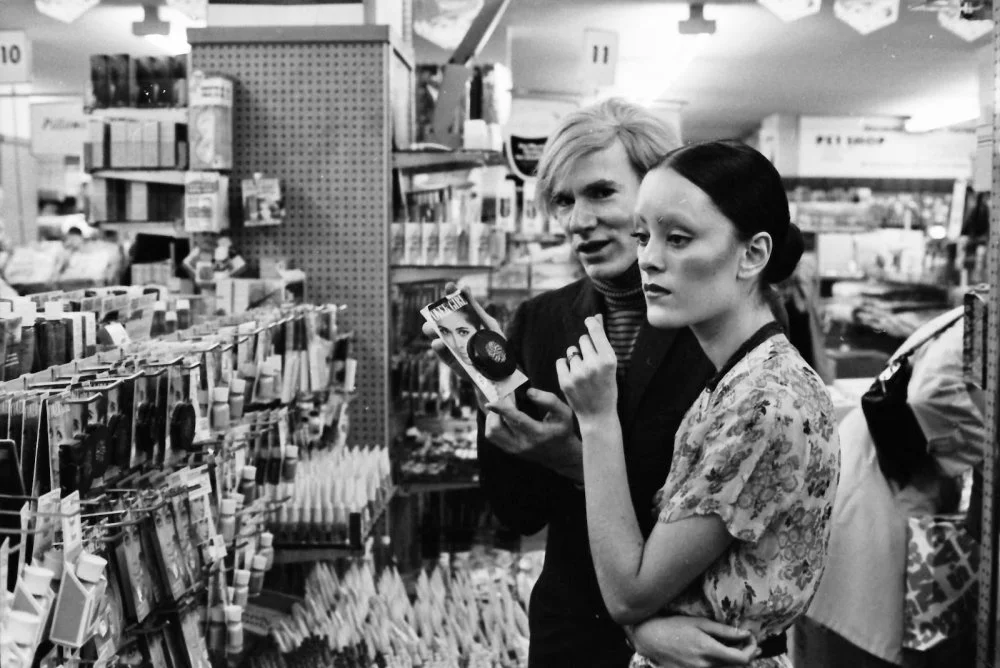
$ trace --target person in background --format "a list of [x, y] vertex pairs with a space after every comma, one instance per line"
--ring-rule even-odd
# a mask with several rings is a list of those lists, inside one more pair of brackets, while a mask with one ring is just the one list
[[70, 264], [74, 255], [83, 247], [84, 241], [83, 231], [78, 225], [68, 225], [65, 230], [62, 241], [63, 247], [58, 257], [56, 276], [61, 276]]
[[819, 283], [814, 255], [804, 254], [792, 276], [775, 286], [775, 292], [782, 308], [787, 315], [786, 320], [782, 323], [789, 340], [807, 362], [827, 385], [832, 385], [836, 377], [836, 372], [834, 362], [827, 353], [825, 345], [825, 331], [819, 304]]
[[[766, 291], [792, 274], [803, 251], [802, 235], [789, 220], [788, 203], [779, 173], [763, 155], [742, 143], [725, 141], [688, 145], [672, 153], [643, 179], [639, 193], [635, 235], [649, 322], [660, 329], [690, 328], [717, 371], [678, 429], [666, 483], [651, 501], [658, 524], [645, 536], [629, 494], [615, 380], [616, 359], [599, 315], [587, 320], [588, 332], [556, 364], [561, 387], [580, 424], [583, 445], [587, 518], [591, 548], [601, 592], [614, 620], [624, 625], [639, 624], [661, 613], [707, 617], [753, 634], [747, 645], [760, 647], [751, 664], [754, 668], [791, 668], [784, 633], [809, 605], [823, 572], [831, 513], [839, 475], [839, 449], [832, 401], [824, 384], [787, 339], [768, 302]], [[639, 652], [633, 666], [656, 665]]]
[[[974, 604], [956, 626], [965, 630], [922, 652], [904, 646], [907, 624], [907, 560], [925, 560], [911, 549], [908, 531], [910, 519], [966, 511], [973, 470], [981, 466], [985, 443], [983, 389], [966, 382], [963, 365], [963, 321], [959, 307], [920, 327], [896, 352], [915, 349], [911, 358], [912, 374], [907, 386], [907, 402], [927, 442], [927, 457], [905, 486], [888, 478], [880, 468], [875, 445], [860, 406], [846, 416], [839, 427], [843, 461], [841, 481], [834, 509], [829, 561], [816, 596], [805, 617], [795, 625], [793, 657], [795, 664], [812, 668], [892, 668], [944, 668], [973, 665]], [[943, 327], [947, 327], [923, 345], [913, 346]]]
[[[612, 618], [601, 596], [588, 541], [583, 476], [582, 446], [576, 419], [561, 393], [554, 363], [587, 332], [586, 318], [601, 314], [616, 363], [614, 379], [620, 398], [617, 409], [622, 428], [629, 494], [644, 537], [657, 525], [648, 508], [655, 492], [663, 486], [670, 466], [673, 440], [681, 420], [715, 370], [688, 328], [656, 329], [648, 324], [635, 243], [631, 237], [636, 200], [642, 176], [680, 144], [672, 129], [647, 110], [620, 100], [610, 100], [569, 113], [547, 141], [538, 169], [538, 206], [545, 215], [554, 217], [565, 230], [587, 276], [567, 286], [528, 300], [518, 308], [505, 334], [519, 366], [531, 380], [527, 406], [509, 400], [481, 406], [478, 449], [481, 486], [500, 522], [523, 535], [531, 535], [548, 526], [545, 563], [530, 600], [530, 667], [626, 668], [635, 650], [667, 667], [746, 665], [754, 651], [749, 632], [703, 618], [680, 616], [656, 618], [626, 631]], [[461, 373], [441, 341], [433, 341], [435, 351]]]

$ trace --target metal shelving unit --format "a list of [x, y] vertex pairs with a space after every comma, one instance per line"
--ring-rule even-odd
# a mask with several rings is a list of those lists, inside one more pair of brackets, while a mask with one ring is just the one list
[[99, 178], [171, 185], [184, 187], [185, 182], [185, 170], [169, 170], [115, 169], [103, 169], [91, 172], [92, 177]]
[[190, 238], [190, 234], [183, 229], [183, 224], [170, 222], [148, 221], [121, 221], [117, 222], [106, 221], [96, 223], [102, 229], [132, 235], [145, 234], [168, 237], [175, 239], [185, 239]]
[[412, 126], [413, 61], [410, 46], [396, 41], [388, 26], [351, 26], [216, 28], [189, 30], [192, 71], [221, 72], [234, 78], [234, 165], [230, 175], [231, 211], [240, 211], [239, 183], [257, 172], [284, 180], [287, 217], [285, 224], [272, 228], [230, 228], [234, 245], [248, 258], [286, 258], [307, 273], [311, 300], [346, 302], [348, 326], [356, 332], [353, 354], [359, 363], [357, 394], [351, 408], [351, 441], [359, 443], [388, 443], [389, 393], [388, 385], [390, 281], [388, 238], [391, 202], [392, 144], [409, 145]]
[[319, 542], [275, 543], [275, 563], [281, 564], [304, 563], [318, 561], [335, 560], [340, 558], [361, 556], [365, 553], [367, 539], [372, 538], [387, 516], [388, 508], [397, 492], [395, 488], [390, 488], [385, 493], [381, 501], [377, 506], [368, 509], [366, 513], [350, 513], [348, 529], [349, 534], [347, 543]]
[[501, 152], [480, 150], [458, 150], [454, 151], [396, 151], [393, 155], [393, 168], [408, 171], [418, 171], [425, 172], [459, 170], [490, 166], [501, 166], [506, 164], [504, 156]]
[[976, 659], [978, 668], [989, 668], [1000, 664], [1000, 654], [997, 639], [997, 631], [1000, 620], [997, 597], [998, 555], [998, 485], [998, 443], [1000, 411], [1000, 332], [996, 325], [1000, 320], [1000, 228], [1000, 161], [995, 151], [1000, 142], [1000, 107], [997, 101], [1000, 90], [1000, 3], [993, 3], [993, 42], [994, 108], [993, 113], [992, 182], [990, 234], [988, 248], [988, 282], [992, 288], [988, 302], [988, 323], [985, 420], [986, 440], [983, 466], [982, 531], [977, 632], [978, 637]]
[[425, 282], [438, 282], [452, 280], [456, 280], [464, 275], [490, 273], [493, 269], [492, 265], [467, 265], [463, 266], [451, 265], [435, 265], [431, 266], [415, 265], [394, 265], [391, 269], [391, 275], [392, 283], [396, 285]]

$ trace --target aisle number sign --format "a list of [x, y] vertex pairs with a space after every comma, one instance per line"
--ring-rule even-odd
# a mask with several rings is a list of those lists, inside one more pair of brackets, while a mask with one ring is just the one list
[[31, 76], [30, 61], [30, 44], [24, 31], [0, 31], [0, 84], [24, 83], [30, 81]]

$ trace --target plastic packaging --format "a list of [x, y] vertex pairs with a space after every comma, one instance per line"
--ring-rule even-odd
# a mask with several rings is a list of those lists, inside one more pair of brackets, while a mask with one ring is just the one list
[[210, 649], [216, 651], [220, 651], [224, 649], [226, 640], [226, 633], [225, 616], [223, 608], [218, 606], [212, 608], [210, 612], [210, 622], [208, 632], [208, 644]]
[[178, 314], [174, 311], [167, 311], [165, 315], [165, 334], [172, 334], [176, 332], [178, 328]]
[[284, 482], [294, 482], [296, 477], [297, 467], [299, 460], [299, 450], [298, 446], [288, 445], [285, 450], [282, 473], [282, 478]]
[[33, 646], [37, 638], [39, 627], [41, 622], [39, 616], [25, 611], [12, 611], [7, 616], [6, 630], [14, 644], [21, 646]]
[[178, 330], [184, 330], [189, 329], [192, 325], [192, 318], [190, 301], [186, 299], [177, 300], [175, 308], [177, 316], [177, 326]]
[[244, 497], [244, 504], [248, 505], [252, 504], [256, 497], [256, 466], [245, 466], [242, 471], [239, 491]]
[[237, 605], [227, 605], [225, 608], [225, 616], [227, 628], [227, 646], [226, 648], [228, 653], [238, 653], [242, 651], [243, 645], [243, 632], [242, 617], [243, 609]]
[[261, 534], [258, 552], [258, 556], [263, 556], [265, 559], [264, 571], [269, 571], [273, 564], [274, 554], [273, 541], [274, 535], [270, 532], [266, 531]]
[[48, 568], [33, 566], [24, 566], [22, 573], [22, 581], [26, 590], [33, 596], [39, 597], [47, 594], [51, 582], [54, 576], [53, 571]]
[[225, 387], [216, 387], [212, 393], [211, 424], [213, 429], [219, 430], [227, 428], [230, 426], [229, 388]]
[[252, 561], [252, 569], [250, 574], [249, 591], [249, 596], [257, 596], [262, 592], [267, 562], [267, 557], [262, 554], [257, 554]]
[[238, 420], [242, 418], [244, 411], [246, 384], [245, 379], [234, 378], [230, 384], [229, 404], [230, 418], [233, 420]]
[[236, 502], [235, 499], [222, 499], [220, 504], [221, 524], [221, 531], [223, 536], [224, 542], [228, 544], [232, 542], [235, 536], [236, 519], [235, 521]]
[[76, 575], [82, 582], [94, 584], [100, 581], [107, 563], [105, 559], [95, 555], [87, 553], [83, 553], [78, 557], [76, 568]]
[[249, 587], [251, 579], [251, 571], [243, 569], [237, 569], [234, 573], [234, 594], [233, 603], [243, 608], [248, 605]]
[[167, 306], [165, 301], [157, 301], [154, 305], [153, 314], [150, 332], [150, 336], [155, 338], [166, 333], [166, 310]]

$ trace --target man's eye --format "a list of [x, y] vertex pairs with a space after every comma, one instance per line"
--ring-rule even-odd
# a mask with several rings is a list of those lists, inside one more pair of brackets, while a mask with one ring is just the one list
[[597, 188], [592, 191], [592, 195], [594, 199], [600, 200], [605, 199], [612, 196], [615, 191], [610, 188]]
[[557, 195], [551, 199], [553, 207], [558, 208], [564, 208], [572, 206], [573, 202], [572, 198], [564, 195]]

